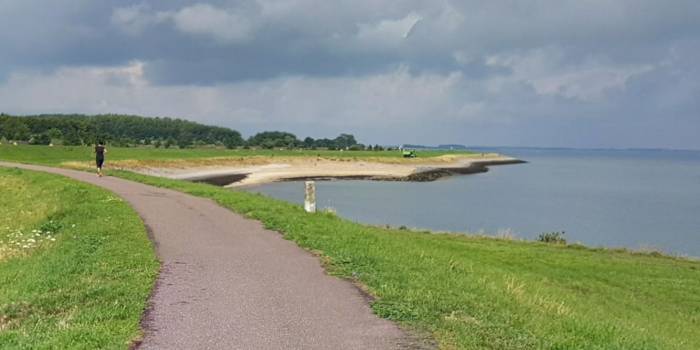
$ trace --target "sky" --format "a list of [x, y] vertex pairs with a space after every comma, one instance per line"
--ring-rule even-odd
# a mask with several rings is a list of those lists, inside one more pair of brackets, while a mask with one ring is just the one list
[[177, 117], [237, 129], [246, 136], [265, 130], [282, 130], [317, 138], [352, 132], [360, 142], [375, 144], [458, 144], [496, 146], [651, 148], [700, 149], [700, 2], [696, 0], [538, 0], [534, 1], [368, 0], [119, 1], [69, 0], [0, 0], [0, 111], [11, 114], [70, 113], [98, 114], [111, 113]]

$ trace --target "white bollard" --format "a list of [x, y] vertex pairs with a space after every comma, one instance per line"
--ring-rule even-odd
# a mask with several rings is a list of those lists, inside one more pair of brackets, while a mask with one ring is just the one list
[[312, 213], [316, 212], [316, 204], [315, 185], [315, 181], [305, 181], [305, 197], [304, 208], [306, 212]]

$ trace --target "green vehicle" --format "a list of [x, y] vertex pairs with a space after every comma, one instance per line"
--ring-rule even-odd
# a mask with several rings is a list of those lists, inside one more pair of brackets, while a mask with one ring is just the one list
[[403, 157], [406, 158], [414, 158], [416, 157], [416, 153], [415, 150], [403, 150], [402, 153]]

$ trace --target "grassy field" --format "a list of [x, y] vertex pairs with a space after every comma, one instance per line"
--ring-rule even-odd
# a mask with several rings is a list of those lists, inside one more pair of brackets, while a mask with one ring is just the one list
[[[209, 158], [228, 158], [267, 157], [271, 158], [298, 157], [321, 157], [329, 159], [376, 159], [399, 160], [403, 158], [400, 151], [339, 151], [317, 150], [246, 150], [242, 149], [234, 150], [210, 148], [179, 149], [173, 148], [168, 149], [147, 147], [124, 148], [108, 147], [107, 159], [111, 161], [137, 160], [135, 161], [152, 160], [166, 161], [171, 160], [181, 160]], [[5, 143], [0, 146], [0, 159], [19, 162], [27, 162], [50, 165], [58, 165], [64, 162], [79, 161], [89, 161], [94, 158], [93, 148], [84, 146], [80, 147], [60, 146], [51, 147], [45, 146], [21, 145], [15, 146]], [[457, 155], [468, 156], [476, 153], [465, 151], [417, 151], [417, 158], [429, 158], [447, 155]]]
[[[700, 262], [651, 254], [519, 241], [500, 240], [474, 236], [446, 235], [364, 226], [325, 213], [307, 214], [301, 207], [256, 194], [228, 190], [208, 185], [150, 177], [123, 171], [112, 171], [113, 175], [213, 199], [223, 206], [263, 222], [269, 228], [283, 233], [285, 237], [320, 255], [332, 274], [356, 280], [377, 298], [372, 307], [377, 314], [433, 336], [442, 349], [700, 349], [700, 266]], [[36, 149], [26, 148], [24, 155], [16, 152], [15, 157], [25, 161], [37, 161]]]
[[109, 192], [58, 176], [13, 169], [0, 168], [0, 349], [92, 349], [103, 348], [126, 349], [141, 333], [139, 323], [158, 270], [158, 264], [141, 220], [131, 208]]

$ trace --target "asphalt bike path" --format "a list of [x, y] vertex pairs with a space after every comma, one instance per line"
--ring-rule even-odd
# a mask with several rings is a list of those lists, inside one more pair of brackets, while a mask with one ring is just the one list
[[40, 166], [0, 162], [0, 166], [42, 171], [62, 175], [110, 190], [130, 204], [144, 221], [162, 265], [143, 323], [145, 335], [138, 349], [397, 349], [412, 348], [406, 334], [394, 324], [373, 314], [365, 297], [351, 282], [326, 275], [318, 258], [282, 237], [279, 233], [265, 229], [260, 222], [245, 218], [208, 200], [179, 192], [112, 177], [99, 178], [93, 173]]

